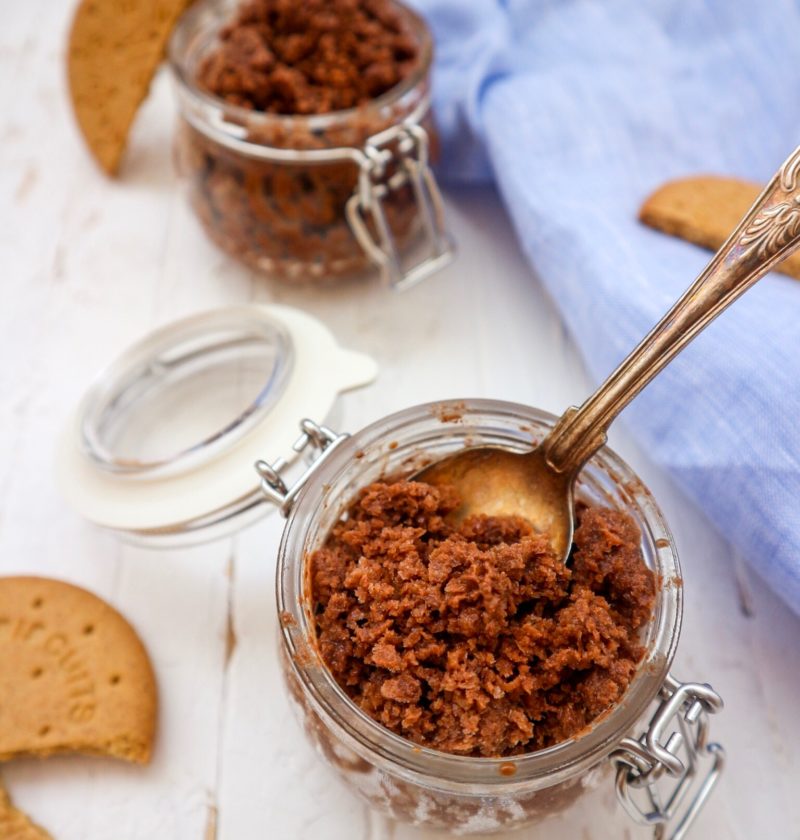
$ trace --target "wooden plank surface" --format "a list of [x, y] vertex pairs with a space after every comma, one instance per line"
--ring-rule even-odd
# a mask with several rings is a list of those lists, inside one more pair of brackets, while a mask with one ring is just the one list
[[[167, 80], [161, 76], [137, 124], [123, 180], [111, 183], [96, 171], [81, 147], [67, 106], [62, 72], [67, 6], [29, 2], [6, 7], [0, 35], [0, 134], [3, 152], [0, 179], [2, 281], [0, 287], [0, 573], [37, 572], [84, 584], [119, 607], [139, 629], [154, 659], [161, 691], [160, 731], [155, 761], [146, 769], [81, 757], [15, 762], [1, 770], [17, 801], [61, 840], [316, 838], [421, 840], [432, 834], [388, 823], [365, 810], [316, 759], [291, 715], [278, 676], [273, 586], [275, 553], [282, 523], [276, 515], [232, 539], [190, 550], [159, 552], [127, 547], [83, 522], [64, 505], [54, 486], [52, 462], [54, 440], [71, 407], [99, 368], [144, 331], [181, 315], [225, 303], [272, 301], [301, 307], [320, 317], [346, 345], [378, 359], [382, 373], [373, 387], [344, 396], [330, 422], [351, 431], [386, 413], [417, 402], [448, 397], [482, 396], [515, 400], [558, 411], [582, 398], [590, 387], [572, 343], [564, 334], [554, 308], [520, 256], [502, 208], [490, 189], [449, 191], [448, 212], [460, 246], [459, 259], [443, 274], [403, 296], [391, 296], [374, 285], [350, 285], [333, 290], [298, 290], [272, 286], [229, 261], [206, 241], [186, 206], [172, 170], [170, 145], [174, 108]], [[709, 681], [726, 697], [727, 709], [712, 725], [729, 752], [729, 770], [692, 836], [723, 838], [800, 838], [800, 717], [796, 698], [800, 689], [800, 622], [760, 583], [620, 427], [611, 440], [654, 491], [676, 534], [684, 568], [686, 605], [683, 635], [675, 671], [682, 678]], [[561, 840], [647, 837], [617, 807], [609, 785], [588, 796], [557, 820], [524, 836]]]

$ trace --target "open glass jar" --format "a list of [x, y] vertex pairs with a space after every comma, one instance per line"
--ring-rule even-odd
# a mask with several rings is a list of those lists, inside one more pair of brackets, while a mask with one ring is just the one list
[[[590, 460], [579, 477], [578, 499], [626, 510], [640, 528], [642, 556], [660, 581], [653, 616], [641, 637], [646, 653], [622, 700], [577, 737], [542, 750], [508, 758], [469, 758], [418, 747], [370, 719], [346, 696], [316, 652], [306, 559], [322, 542], [360, 488], [384, 476], [408, 474], [463, 447], [488, 444], [522, 452], [545, 435], [556, 418], [519, 404], [480, 400], [426, 404], [381, 419], [351, 437], [304, 419], [297, 439], [297, 420], [305, 414], [325, 418], [339, 392], [368, 383], [375, 374], [374, 362], [338, 346], [330, 332], [305, 313], [283, 307], [254, 305], [202, 313], [164, 326], [130, 348], [100, 376], [76, 410], [58, 446], [58, 479], [64, 495], [89, 520], [139, 544], [162, 547], [203, 542], [241, 529], [276, 505], [288, 519], [278, 553], [277, 607], [281, 625], [280, 650], [287, 687], [311, 741], [348, 784], [370, 804], [397, 819], [465, 834], [521, 826], [561, 811], [606, 775], [613, 777], [619, 799], [634, 820], [654, 826], [656, 838], [682, 838], [717, 781], [725, 757], [721, 747], [707, 740], [709, 715], [723, 706], [719, 696], [705, 683], [680, 683], [669, 674], [679, 637], [683, 593], [679, 564], [671, 535], [653, 498], [627, 465], [606, 447]], [[283, 456], [270, 463], [259, 460], [267, 451]], [[299, 469], [298, 480], [288, 486], [286, 472]]]
[[546, 433], [556, 418], [522, 405], [486, 401], [418, 406], [380, 420], [350, 438], [305, 424], [305, 440], [322, 454], [293, 487], [287, 487], [277, 470], [260, 461], [264, 492], [288, 517], [278, 557], [277, 596], [282, 628], [282, 655], [287, 685], [311, 740], [351, 787], [374, 807], [396, 819], [462, 834], [481, 833], [533, 823], [562, 810], [607, 773], [614, 773], [619, 799], [635, 820], [655, 826], [657, 837], [681, 838], [690, 825], [721, 772], [724, 755], [719, 745], [707, 743], [708, 714], [720, 710], [722, 701], [708, 685], [677, 682], [668, 674], [679, 638], [682, 602], [679, 563], [672, 538], [655, 501], [628, 466], [608, 449], [602, 450], [582, 471], [577, 495], [584, 500], [626, 510], [641, 528], [643, 556], [661, 583], [653, 617], [642, 638], [647, 652], [622, 701], [579, 737], [530, 754], [494, 759], [462, 757], [422, 748], [390, 732], [362, 712], [339, 687], [316, 652], [308, 589], [307, 557], [318, 548], [359, 489], [386, 475], [408, 474], [467, 445], [493, 445], [523, 452]]
[[179, 123], [176, 144], [178, 169], [188, 185], [190, 203], [210, 238], [221, 248], [253, 268], [285, 282], [330, 281], [361, 272], [372, 264], [379, 268], [385, 281], [394, 288], [406, 288], [447, 264], [453, 247], [445, 230], [441, 197], [429, 164], [432, 140], [430, 110], [431, 35], [424, 21], [411, 10], [396, 4], [418, 49], [416, 63], [405, 79], [387, 92], [358, 108], [308, 116], [270, 114], [234, 106], [200, 89], [196, 81], [199, 65], [215, 46], [221, 30], [235, 12], [236, 3], [225, 0], [201, 0], [182, 16], [171, 39], [169, 57], [179, 104]]

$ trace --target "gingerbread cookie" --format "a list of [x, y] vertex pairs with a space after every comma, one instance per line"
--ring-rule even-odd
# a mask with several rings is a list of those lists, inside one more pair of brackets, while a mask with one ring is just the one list
[[89, 592], [61, 581], [32, 577], [0, 577], [0, 762], [22, 755], [44, 756], [70, 752], [106, 755], [144, 764], [150, 759], [156, 721], [157, 699], [154, 675], [147, 653], [133, 629], [113, 608]]
[[52, 840], [51, 835], [42, 828], [33, 823], [29, 817], [14, 807], [7, 793], [0, 783], [0, 837], [4, 840]]
[[191, 0], [82, 0], [78, 6], [69, 38], [68, 57], [69, 88], [78, 125], [94, 157], [108, 174], [117, 172], [131, 126], [140, 105], [147, 94], [153, 77], [162, 59], [169, 36], [178, 18]]
[[[712, 176], [699, 176], [668, 182], [651, 195], [642, 206], [639, 216], [641, 221], [651, 227], [715, 251], [722, 245], [763, 189], [759, 185], [731, 178]], [[783, 262], [775, 271], [800, 279], [800, 254], [795, 254]]]

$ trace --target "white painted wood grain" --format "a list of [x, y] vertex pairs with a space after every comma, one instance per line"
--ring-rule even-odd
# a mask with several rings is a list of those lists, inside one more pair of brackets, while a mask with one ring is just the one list
[[[271, 286], [232, 263], [205, 240], [181, 196], [171, 167], [172, 102], [166, 79], [159, 79], [137, 125], [122, 181], [103, 179], [81, 150], [66, 102], [61, 62], [69, 4], [6, 3], [0, 33], [0, 135], [2, 139], [0, 255], [0, 573], [39, 572], [84, 584], [119, 607], [138, 628], [153, 656], [161, 692], [160, 732], [155, 760], [147, 769], [79, 757], [12, 763], [2, 773], [17, 800], [61, 840], [241, 839], [422, 840], [431, 833], [389, 824], [364, 809], [315, 758], [292, 717], [278, 678], [273, 578], [281, 521], [275, 515], [231, 540], [180, 552], [150, 552], [125, 546], [74, 517], [55, 492], [51, 463], [54, 437], [70, 408], [97, 370], [134, 338], [159, 323], [210, 306], [254, 300], [301, 306], [324, 320], [346, 344], [376, 356], [382, 375], [372, 388], [345, 396], [333, 414], [336, 424], [351, 430], [412, 403], [447, 397], [483, 396], [516, 400], [556, 411], [584, 397], [591, 386], [549, 300], [522, 260], [500, 205], [489, 189], [450, 191], [448, 212], [460, 244], [460, 258], [445, 273], [404, 296], [390, 296], [373, 285], [351, 285], [335, 290], [294, 290]], [[723, 693], [729, 706], [713, 727], [729, 751], [729, 769], [693, 837], [800, 839], [800, 720], [796, 698], [800, 684], [800, 621], [735, 559], [713, 529], [619, 428], [611, 440], [653, 489], [675, 531], [684, 567], [686, 614], [676, 671], [680, 677], [707, 680]], [[647, 837], [617, 809], [611, 790], [602, 788], [543, 829], [524, 835], [562, 840]]]

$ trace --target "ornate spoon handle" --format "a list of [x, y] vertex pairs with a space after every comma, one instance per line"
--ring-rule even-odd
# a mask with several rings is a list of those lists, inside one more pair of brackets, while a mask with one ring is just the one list
[[723, 311], [773, 267], [800, 247], [800, 147], [787, 159], [733, 232], [698, 278], [669, 311], [591, 397], [578, 408], [571, 408], [562, 417], [543, 444], [548, 463], [559, 472], [565, 473], [578, 470], [592, 454], [604, 444], [608, 427], [621, 410], [700, 332]]

